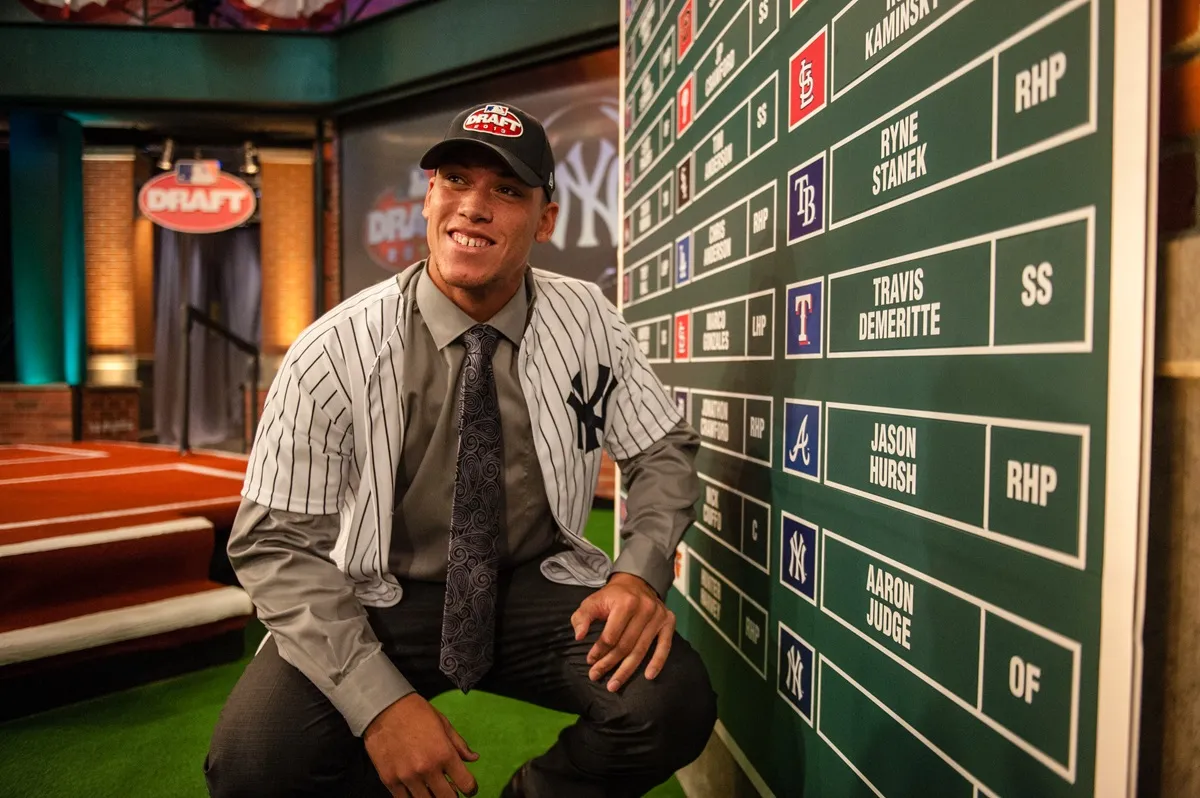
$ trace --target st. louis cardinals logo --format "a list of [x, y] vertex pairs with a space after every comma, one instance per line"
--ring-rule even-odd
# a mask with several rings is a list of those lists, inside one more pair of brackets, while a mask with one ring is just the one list
[[617, 384], [608, 366], [599, 365], [596, 384], [590, 395], [585, 395], [582, 372], [578, 372], [572, 379], [573, 392], [566, 399], [567, 404], [573, 409], [577, 417], [577, 446], [586, 453], [600, 448], [599, 434], [603, 431], [607, 414], [607, 403]]

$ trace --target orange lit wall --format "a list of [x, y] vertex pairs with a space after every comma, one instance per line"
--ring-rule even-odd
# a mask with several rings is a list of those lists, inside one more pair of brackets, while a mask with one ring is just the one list
[[133, 232], [133, 289], [134, 297], [135, 349], [137, 356], [145, 358], [153, 358], [155, 345], [154, 250], [154, 225], [149, 219], [140, 216], [134, 221]]
[[132, 151], [120, 152], [90, 151], [85, 153], [83, 165], [83, 201], [86, 287], [87, 341], [89, 353], [132, 354], [135, 346], [134, 309], [133, 218], [134, 214], [134, 156]]
[[314, 320], [314, 236], [313, 164], [311, 154], [302, 151], [278, 153], [264, 150], [260, 152], [261, 170], [262, 343], [264, 355], [282, 354], [303, 329]]

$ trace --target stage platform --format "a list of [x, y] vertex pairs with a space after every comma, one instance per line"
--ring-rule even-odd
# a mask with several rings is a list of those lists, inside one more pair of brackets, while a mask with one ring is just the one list
[[125, 443], [78, 443], [61, 445], [19, 444], [0, 446], [0, 690], [99, 660], [126, 657], [136, 651], [161, 651], [220, 638], [237, 639], [253, 614], [252, 605], [229, 571], [222, 551], [239, 502], [246, 456], [216, 452], [197, 452], [182, 456], [173, 448]]

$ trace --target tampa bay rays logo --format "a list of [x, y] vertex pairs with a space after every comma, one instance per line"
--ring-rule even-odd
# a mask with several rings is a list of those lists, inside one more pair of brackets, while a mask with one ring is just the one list
[[599, 364], [596, 384], [589, 398], [584, 392], [582, 370], [572, 378], [573, 393], [565, 399], [577, 416], [577, 446], [586, 453], [601, 447], [598, 433], [603, 431], [609, 398], [617, 385], [609, 367]]

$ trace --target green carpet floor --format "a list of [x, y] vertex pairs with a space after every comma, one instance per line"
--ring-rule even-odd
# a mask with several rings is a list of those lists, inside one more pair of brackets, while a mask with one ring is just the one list
[[[242, 661], [170, 679], [0, 725], [0, 798], [201, 798], [206, 795], [201, 766], [218, 713], [261, 636], [261, 627], [254, 623], [247, 631], [247, 657]], [[482, 756], [471, 768], [480, 786], [479, 796], [497, 796], [510, 774], [522, 761], [545, 750], [572, 717], [477, 691], [469, 695], [447, 694], [434, 701]], [[613, 511], [596, 510], [589, 519], [588, 539], [611, 551]], [[681, 798], [684, 794], [675, 778], [650, 793], [653, 798]]]

